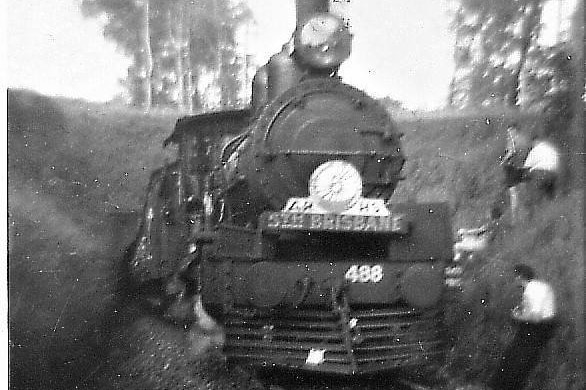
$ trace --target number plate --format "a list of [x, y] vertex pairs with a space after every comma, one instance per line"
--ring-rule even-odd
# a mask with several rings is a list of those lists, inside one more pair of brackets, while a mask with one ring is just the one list
[[353, 265], [346, 271], [345, 275], [345, 279], [353, 283], [376, 283], [381, 282], [384, 276], [383, 266], [379, 264], [374, 265]]
[[267, 212], [264, 214], [265, 220], [263, 228], [268, 232], [275, 231], [277, 232], [287, 230], [335, 232], [389, 233], [398, 234], [407, 234], [409, 227], [407, 220], [400, 214], [384, 216], [371, 216], [328, 214], [314, 214], [283, 212]]

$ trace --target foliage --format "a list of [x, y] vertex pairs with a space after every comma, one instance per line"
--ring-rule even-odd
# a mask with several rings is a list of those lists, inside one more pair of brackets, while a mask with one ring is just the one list
[[200, 81], [204, 74], [212, 75], [216, 84], [229, 86], [221, 89], [221, 105], [236, 105], [241, 103], [239, 99], [241, 86], [238, 76], [248, 64], [240, 59], [236, 49], [236, 36], [238, 28], [250, 20], [251, 13], [242, 1], [186, 0], [81, 0], [81, 10], [86, 17], [102, 17], [105, 21], [104, 36], [115, 41], [133, 60], [124, 81], [131, 103], [148, 109], [151, 105], [176, 107], [181, 111], [193, 112], [201, 109], [205, 100], [202, 96]]
[[546, 119], [550, 128], [546, 129], [549, 134], [555, 132], [555, 127], [567, 128], [570, 119], [574, 116], [576, 100], [575, 95], [576, 89], [580, 87], [577, 81], [577, 76], [572, 63], [572, 54], [564, 43], [534, 52], [528, 62], [524, 93], [524, 104], [528, 107], [538, 107], [546, 112]]
[[580, 59], [583, 46], [578, 29], [583, 25], [577, 16], [570, 18], [570, 34], [567, 42], [562, 42], [550, 47], [540, 44], [540, 35], [543, 30], [542, 10], [546, 0], [499, 0], [491, 1], [469, 0], [455, 0], [456, 7], [453, 14], [452, 28], [456, 36], [454, 57], [456, 69], [450, 88], [449, 105], [457, 108], [488, 106], [533, 107], [539, 110], [549, 110], [550, 121], [558, 126], [564, 126], [563, 117], [571, 117], [573, 108], [571, 102], [575, 100], [575, 93], [577, 74], [582, 63]]
[[403, 108], [403, 103], [400, 101], [392, 98], [388, 96], [387, 96], [378, 100], [380, 104], [381, 104], [386, 108], [389, 110], [398, 110]]
[[514, 106], [517, 102], [520, 74], [525, 64], [527, 53], [535, 41], [540, 25], [540, 19], [543, 0], [520, 0], [516, 1], [504, 0], [487, 1], [473, 0], [460, 0], [454, 14], [452, 27], [456, 35], [455, 59], [457, 72], [452, 83], [449, 105], [461, 107], [468, 105], [479, 106], [500, 103]]
[[169, 133], [177, 116], [146, 115], [138, 110], [42, 96], [32, 92], [8, 90], [7, 125], [9, 183], [7, 187], [8, 201], [9, 280], [10, 382], [13, 389], [63, 389], [86, 388], [82, 381], [103, 363], [103, 317], [111, 310], [117, 286], [115, 264], [127, 244], [134, 238], [138, 213], [126, 212], [140, 207], [151, 170], [171, 155], [161, 150], [162, 141]]

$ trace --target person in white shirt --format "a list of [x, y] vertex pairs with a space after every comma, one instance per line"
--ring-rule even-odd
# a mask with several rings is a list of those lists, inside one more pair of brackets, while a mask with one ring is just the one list
[[489, 387], [494, 390], [519, 390], [524, 387], [527, 377], [538, 362], [543, 348], [552, 336], [556, 325], [556, 307], [555, 294], [550, 285], [543, 281], [535, 279], [535, 274], [532, 268], [523, 264], [518, 264], [514, 270], [517, 281], [523, 289], [521, 303], [513, 309], [511, 315], [514, 322], [518, 324], [518, 329], [513, 340], [501, 358], [500, 365], [488, 383]]
[[539, 200], [544, 196], [552, 200], [555, 196], [557, 182], [560, 175], [562, 166], [561, 157], [559, 150], [551, 141], [536, 139], [533, 144], [532, 148], [529, 152], [523, 166], [525, 173], [526, 180], [533, 188], [532, 190], [537, 192], [535, 200]]
[[521, 279], [524, 285], [524, 289], [521, 304], [513, 309], [512, 316], [515, 320], [520, 322], [535, 323], [545, 322], [553, 320], [555, 316], [555, 296], [551, 287], [546, 283], [542, 281], [533, 279], [529, 280], [525, 279]]

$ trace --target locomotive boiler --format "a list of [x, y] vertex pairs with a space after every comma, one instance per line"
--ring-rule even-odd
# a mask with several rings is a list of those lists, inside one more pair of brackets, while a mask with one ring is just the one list
[[453, 256], [449, 208], [443, 203], [394, 203], [391, 197], [400, 178], [405, 159], [400, 142], [401, 135], [385, 108], [366, 93], [343, 83], [338, 75], [338, 67], [350, 54], [352, 36], [342, 20], [328, 11], [328, 0], [297, 1], [297, 25], [292, 39], [257, 72], [253, 82], [253, 97], [250, 109], [215, 112], [181, 118], [166, 143], [178, 145], [178, 159], [155, 172], [149, 184], [141, 228], [128, 267], [133, 283], [143, 291], [147, 301], [173, 320], [188, 323], [195, 321], [193, 306], [198, 303], [225, 328], [224, 353], [229, 360], [257, 367], [272, 367], [349, 375], [384, 371], [415, 371], [439, 367], [446, 349], [443, 321], [444, 268]]

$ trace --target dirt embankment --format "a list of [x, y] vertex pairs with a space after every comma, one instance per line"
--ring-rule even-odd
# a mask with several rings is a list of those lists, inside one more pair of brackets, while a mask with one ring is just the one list
[[49, 98], [25, 91], [9, 91], [8, 120], [9, 179], [9, 322], [11, 387], [16, 388], [72, 388], [81, 382], [102, 359], [104, 330], [103, 324], [114, 308], [118, 276], [116, 263], [135, 234], [142, 197], [141, 193], [151, 169], [162, 162], [161, 142], [172, 127], [174, 119], [169, 117], [150, 120], [139, 113], [122, 113], [113, 108], [76, 101]]
[[[49, 98], [25, 91], [10, 91], [8, 112], [9, 170], [9, 321], [11, 364], [10, 371], [13, 388], [83, 388], [92, 384], [100, 388], [237, 388], [243, 377], [227, 371], [218, 359], [202, 361], [190, 347], [211, 341], [217, 336], [185, 331], [140, 313], [132, 304], [120, 312], [117, 268], [126, 246], [134, 236], [148, 175], [172, 154], [162, 149], [162, 142], [170, 133], [176, 116], [146, 115], [137, 111], [70, 100]], [[507, 316], [509, 273], [512, 264], [523, 262], [533, 265], [538, 273], [553, 284], [560, 297], [560, 327], [531, 380], [530, 389], [579, 389], [582, 383], [583, 319], [583, 265], [582, 182], [574, 179], [557, 201], [542, 206], [531, 224], [516, 230], [503, 227], [489, 253], [470, 267], [466, 281], [468, 287], [461, 302], [450, 313], [455, 340], [446, 370], [460, 382], [481, 381], [492, 371], [512, 332]], [[504, 128], [512, 118], [529, 128], [539, 125], [538, 117], [496, 113], [467, 115], [438, 115], [422, 118], [415, 117], [400, 123], [404, 134], [404, 150], [409, 159], [403, 171], [408, 178], [399, 186], [394, 200], [446, 200], [453, 206], [454, 227], [475, 227], [483, 223], [489, 206], [501, 190], [498, 160], [504, 146]], [[579, 164], [570, 166], [574, 178], [582, 177], [582, 158], [574, 159]], [[572, 145], [581, 145], [577, 123]], [[584, 152], [574, 147], [565, 150], [573, 156]], [[111, 326], [126, 321], [127, 327]]]
[[[454, 332], [454, 347], [449, 356], [447, 369], [451, 376], [461, 382], [481, 382], [494, 371], [500, 355], [514, 334], [508, 315], [508, 309], [511, 304], [511, 270], [514, 264], [523, 263], [533, 266], [539, 277], [551, 283], [557, 293], [559, 309], [559, 324], [554, 339], [549, 343], [529, 381], [528, 389], [581, 389], [583, 385], [584, 288], [583, 169], [583, 116], [574, 120], [571, 128], [559, 128], [556, 138], [568, 167], [562, 186], [554, 201], [546, 201], [534, 208], [534, 217], [512, 227], [506, 214], [498, 227], [496, 238], [484, 255], [468, 266], [463, 283], [465, 288], [458, 305], [452, 308], [449, 316]], [[415, 199], [422, 201], [441, 199], [449, 202], [453, 209], [453, 222], [455, 227], [478, 227], [487, 221], [487, 215], [503, 189], [499, 159], [504, 151], [507, 124], [517, 122], [523, 131], [539, 132], [544, 122], [538, 114], [519, 114], [515, 112], [478, 112], [466, 114], [437, 115], [404, 121], [400, 124], [404, 133], [404, 149], [409, 159], [403, 171], [407, 178], [397, 189], [395, 200]]]

